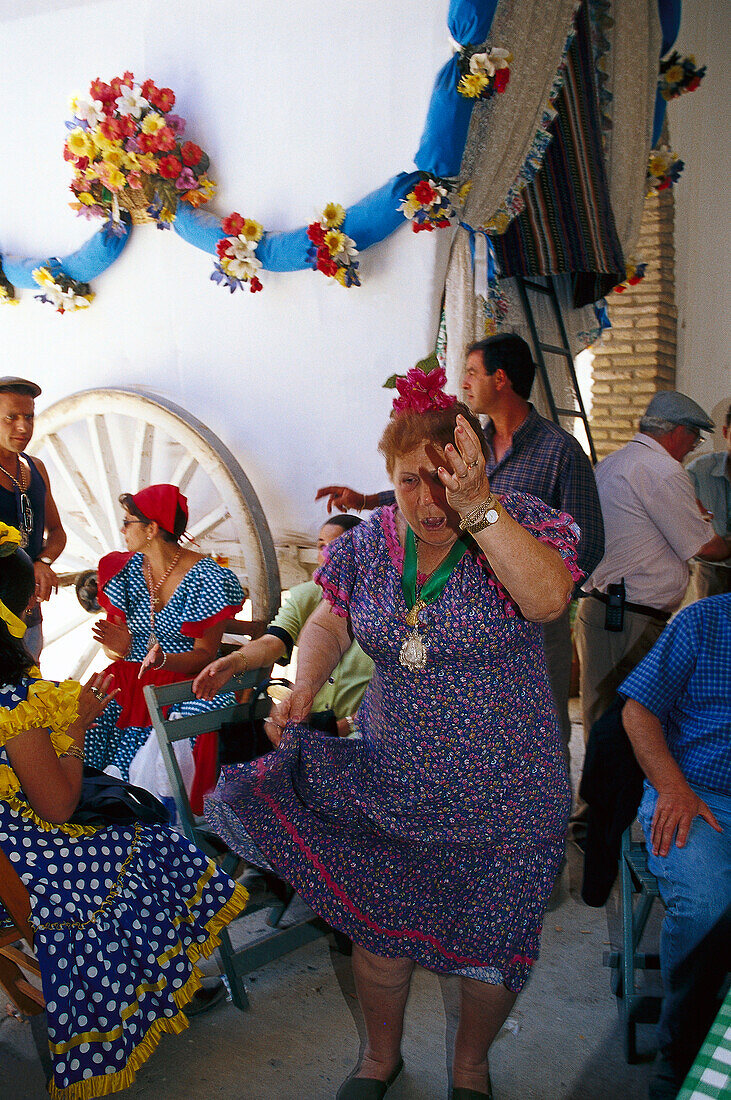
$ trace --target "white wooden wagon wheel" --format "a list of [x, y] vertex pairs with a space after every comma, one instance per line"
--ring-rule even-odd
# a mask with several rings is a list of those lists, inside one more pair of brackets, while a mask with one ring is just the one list
[[100, 557], [112, 550], [125, 549], [120, 530], [122, 511], [117, 499], [122, 492], [135, 492], [149, 484], [173, 483], [188, 497], [190, 513], [188, 532], [198, 543], [192, 547], [220, 558], [238, 575], [251, 601], [251, 618], [270, 621], [280, 605], [280, 580], [272, 537], [259, 500], [238, 461], [212, 431], [185, 410], [166, 399], [126, 389], [92, 389], [66, 397], [38, 415], [30, 452], [46, 462], [52, 488], [69, 539], [65, 550], [53, 567], [68, 583], [44, 608], [43, 674], [53, 678], [80, 678], [91, 668], [103, 667], [105, 659], [91, 637], [91, 616], [79, 605], [72, 581], [85, 571], [95, 570]]

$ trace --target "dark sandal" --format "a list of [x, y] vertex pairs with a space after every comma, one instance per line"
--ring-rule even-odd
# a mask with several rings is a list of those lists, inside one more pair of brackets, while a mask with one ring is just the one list
[[487, 1094], [483, 1093], [464, 1087], [453, 1087], [449, 1100], [493, 1100], [493, 1092], [490, 1078], [488, 1073], [488, 1090]]
[[[390, 1086], [394, 1083], [404, 1066], [403, 1060], [402, 1057], [388, 1078], [384, 1081], [371, 1078], [361, 1078], [351, 1075], [343, 1083], [337, 1093], [336, 1100], [382, 1100]], [[357, 1068], [354, 1073], [358, 1072]]]

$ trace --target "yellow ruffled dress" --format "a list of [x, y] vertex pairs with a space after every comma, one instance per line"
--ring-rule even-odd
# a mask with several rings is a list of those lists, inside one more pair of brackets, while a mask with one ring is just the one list
[[47, 728], [59, 756], [72, 741], [65, 731], [77, 715], [78, 683], [53, 684], [30, 675], [15, 684], [0, 685], [0, 844], [30, 893], [35, 948], [41, 968], [54, 1073], [48, 1092], [57, 1100], [86, 1100], [128, 1087], [165, 1032], [178, 1033], [188, 1026], [182, 1009], [201, 984], [197, 961], [209, 955], [218, 944], [221, 930], [245, 908], [248, 893], [185, 839], [166, 826], [103, 826], [53, 825], [40, 818], [27, 803], [6, 753], [6, 742], [32, 728]]

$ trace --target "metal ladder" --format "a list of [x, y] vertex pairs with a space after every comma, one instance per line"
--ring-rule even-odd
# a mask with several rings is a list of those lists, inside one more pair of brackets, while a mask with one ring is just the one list
[[[552, 277], [546, 275], [544, 283], [522, 275], [515, 278], [531, 336], [535, 361], [538, 367], [552, 419], [555, 423], [560, 425], [559, 416], [576, 418], [583, 421], [592, 461], [596, 465], [597, 458], [587, 415], [579, 387], [572, 354], [570, 349], [564, 321]], [[576, 402], [577, 408], [563, 408], [556, 405], [545, 359], [544, 352], [565, 358], [568, 371], [568, 376]], [[529, 297], [528, 290], [547, 296], [553, 311], [561, 341], [560, 345], [550, 344], [540, 339]]]

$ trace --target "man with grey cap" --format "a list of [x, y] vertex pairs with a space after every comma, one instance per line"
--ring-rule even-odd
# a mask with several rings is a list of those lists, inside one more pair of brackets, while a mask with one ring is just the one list
[[[575, 623], [575, 639], [580, 662], [580, 688], [585, 741], [593, 724], [612, 704], [619, 685], [650, 650], [673, 612], [680, 606], [689, 581], [688, 561], [695, 556], [710, 561], [725, 560], [731, 553], [731, 540], [719, 536], [701, 514], [690, 477], [680, 462], [700, 444], [702, 431], [714, 431], [713, 421], [697, 403], [679, 392], [667, 391], [654, 395], [632, 440], [598, 464], [595, 472], [605, 529], [605, 554], [583, 586], [581, 602]], [[572, 820], [572, 836], [580, 845], [585, 835], [585, 806], [579, 806]]]
[[51, 566], [65, 546], [66, 537], [51, 490], [47, 472], [41, 460], [29, 458], [25, 451], [33, 435], [35, 398], [41, 394], [41, 388], [35, 383], [24, 378], [6, 376], [0, 378], [0, 520], [19, 529], [23, 545], [34, 564], [36, 592], [33, 602], [26, 615], [27, 630], [24, 639], [27, 647], [34, 657], [39, 657], [43, 642], [40, 603], [47, 600], [58, 585], [57, 577]]

